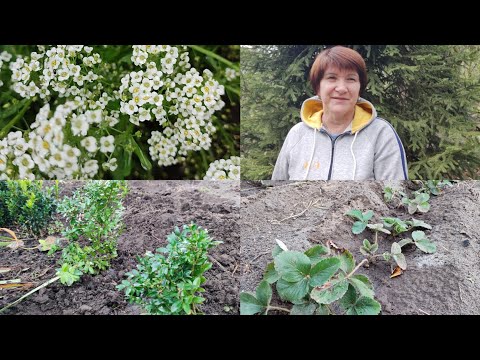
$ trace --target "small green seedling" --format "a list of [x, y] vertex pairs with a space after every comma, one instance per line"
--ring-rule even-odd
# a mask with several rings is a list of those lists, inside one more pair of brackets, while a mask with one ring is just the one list
[[394, 196], [395, 192], [391, 187], [386, 187], [383, 189], [384, 199], [386, 203], [391, 202]]
[[382, 217], [381, 220], [383, 221], [383, 225], [387, 228], [392, 230], [392, 236], [396, 236], [404, 232], [408, 231], [409, 227], [407, 223], [398, 218], [388, 217]]
[[[422, 251], [429, 254], [437, 252], [436, 251], [436, 245], [428, 239], [423, 231], [413, 231], [412, 233], [413, 242], [416, 246], [418, 248]], [[404, 239], [407, 240], [412, 241], [411, 239]]]
[[407, 206], [409, 214], [413, 214], [417, 211], [424, 213], [428, 212], [430, 208], [430, 204], [428, 202], [430, 198], [430, 195], [426, 193], [421, 193], [415, 192], [414, 194], [416, 195], [414, 199], [410, 199], [406, 197], [402, 198], [402, 203]]
[[345, 215], [349, 216], [354, 219], [358, 220], [353, 224], [352, 228], [352, 232], [355, 234], [359, 234], [363, 232], [367, 226], [368, 225], [368, 221], [372, 218], [374, 214], [372, 210], [369, 210], [363, 213], [359, 210], [355, 209], [353, 209], [348, 212]]
[[[322, 245], [317, 245], [303, 252], [285, 250], [277, 244], [272, 253], [274, 261], [268, 264], [263, 279], [253, 293], [243, 291], [240, 295], [240, 311], [241, 315], [267, 314], [271, 311], [279, 311], [288, 313], [292, 315], [325, 315], [335, 313], [335, 309], [341, 309], [341, 314], [375, 315], [380, 313], [381, 305], [375, 300], [373, 287], [369, 279], [364, 275], [355, 275], [356, 271], [367, 261], [363, 260], [357, 266], [351, 253], [344, 249], [337, 254], [331, 254], [330, 249]], [[294, 305], [289, 309], [271, 304], [273, 292], [272, 285], [276, 283], [275, 289], [282, 300], [290, 302]], [[338, 306], [332, 306], [336, 301]]]
[[427, 223], [423, 222], [425, 221], [414, 219], [416, 218], [412, 218], [412, 220], [407, 220], [405, 223], [410, 226], [410, 229], [415, 228], [422, 228], [431, 230], [432, 228], [432, 226]]

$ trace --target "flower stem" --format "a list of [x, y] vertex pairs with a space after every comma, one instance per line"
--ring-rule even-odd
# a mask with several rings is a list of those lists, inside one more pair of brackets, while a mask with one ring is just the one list
[[191, 48], [196, 51], [200, 52], [217, 60], [224, 63], [225, 64], [234, 69], [239, 72], [239, 66], [235, 64], [226, 59], [221, 56], [206, 49], [200, 46], [196, 45], [187, 45]]

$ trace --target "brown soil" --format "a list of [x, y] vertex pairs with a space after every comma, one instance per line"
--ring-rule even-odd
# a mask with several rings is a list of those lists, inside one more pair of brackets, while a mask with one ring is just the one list
[[[112, 263], [111, 268], [95, 276], [83, 275], [80, 281], [68, 287], [57, 282], [39, 291], [17, 305], [6, 310], [5, 314], [139, 314], [143, 311], [137, 306], [128, 304], [123, 293], [116, 290], [115, 286], [123, 280], [125, 273], [136, 267], [136, 256], [143, 256], [147, 250], [153, 251], [157, 248], [166, 245], [166, 237], [176, 225], [180, 227], [193, 221], [207, 229], [213, 239], [224, 242], [210, 251], [213, 267], [205, 273], [207, 281], [204, 285], [205, 291], [202, 296], [207, 299], [200, 309], [206, 314], [239, 314], [238, 300], [240, 267], [239, 244], [239, 182], [229, 181], [222, 182], [198, 181], [129, 181], [130, 191], [124, 202], [125, 209], [124, 216], [125, 229], [118, 241], [118, 256]], [[12, 271], [0, 275], [0, 280], [18, 278], [27, 282], [32, 281], [37, 286], [55, 276], [56, 261], [61, 257], [59, 251], [52, 258], [37, 250], [9, 250], [0, 247], [0, 267], [11, 267]], [[29, 290], [0, 290], [0, 307], [12, 302]], [[61, 182], [61, 195], [68, 195], [83, 182]], [[26, 241], [26, 247], [35, 247], [36, 240]]]
[[[242, 271], [240, 283], [240, 291], [253, 291], [260, 281], [266, 265], [272, 261], [271, 251], [275, 245], [275, 239], [281, 239], [290, 250], [302, 251], [316, 244], [331, 240], [336, 244], [351, 251], [358, 262], [365, 257], [358, 251], [364, 237], [372, 239], [372, 234], [366, 231], [359, 235], [351, 234], [352, 220], [344, 215], [349, 209], [374, 210], [374, 222], [380, 222], [380, 216], [395, 216], [408, 221], [411, 217], [403, 207], [385, 203], [383, 199], [383, 182], [337, 182], [262, 182], [242, 182], [241, 199], [241, 241]], [[447, 188], [441, 195], [431, 197], [431, 210], [425, 214], [414, 213], [414, 217], [430, 224], [434, 228], [424, 232], [438, 246], [435, 254], [426, 254], [412, 246], [404, 248], [408, 268], [401, 276], [391, 279], [391, 265], [381, 260], [358, 271], [369, 277], [374, 286], [376, 297], [382, 306], [382, 314], [480, 314], [480, 225], [480, 181], [464, 181]], [[389, 250], [392, 241], [379, 235], [380, 253]], [[312, 200], [317, 202], [301, 216], [280, 221], [290, 216], [301, 213]], [[407, 181], [395, 184], [409, 192], [414, 185]]]

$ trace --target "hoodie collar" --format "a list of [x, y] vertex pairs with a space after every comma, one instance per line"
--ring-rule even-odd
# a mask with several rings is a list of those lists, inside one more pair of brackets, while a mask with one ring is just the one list
[[[304, 123], [311, 128], [321, 129], [322, 125], [323, 103], [317, 95], [304, 101], [301, 108], [301, 118]], [[347, 129], [348, 131], [351, 126], [351, 133], [354, 134], [370, 124], [376, 117], [376, 111], [373, 105], [368, 101], [360, 97], [356, 105], [354, 118]]]

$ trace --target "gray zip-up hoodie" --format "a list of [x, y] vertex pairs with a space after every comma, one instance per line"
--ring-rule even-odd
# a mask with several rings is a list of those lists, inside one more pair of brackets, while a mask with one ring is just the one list
[[301, 116], [302, 122], [294, 126], [289, 132], [285, 140], [273, 171], [272, 180], [408, 180], [408, 173], [405, 152], [401, 141], [393, 127], [386, 120], [379, 118], [373, 105], [369, 102], [360, 98], [356, 105], [354, 119], [344, 132], [334, 140], [322, 126], [323, 102], [316, 96], [304, 101], [301, 110]]

